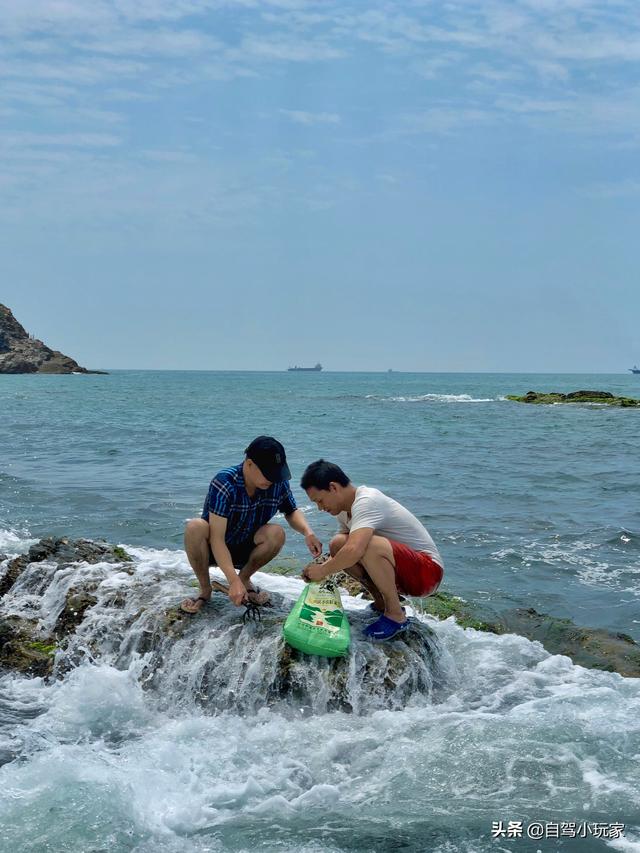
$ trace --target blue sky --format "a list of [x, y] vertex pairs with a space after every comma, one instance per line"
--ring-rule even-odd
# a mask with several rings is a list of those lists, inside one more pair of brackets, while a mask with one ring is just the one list
[[32, 333], [91, 367], [273, 369], [321, 360], [328, 369], [575, 371], [622, 371], [640, 359], [640, 159], [640, 19], [631, 0], [480, 0], [369, 2], [302, 0], [4, 0], [0, 17], [0, 261], [0, 298]]

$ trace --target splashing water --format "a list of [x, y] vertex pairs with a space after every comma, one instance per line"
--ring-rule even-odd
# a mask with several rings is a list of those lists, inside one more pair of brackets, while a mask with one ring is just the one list
[[310, 851], [471, 851], [544, 849], [545, 842], [491, 840], [493, 820], [626, 822], [627, 837], [617, 842], [591, 838], [565, 843], [581, 850], [638, 849], [633, 835], [639, 822], [640, 688], [637, 681], [575, 667], [567, 658], [548, 655], [540, 645], [513, 635], [499, 637], [418, 616], [412, 637], [381, 648], [360, 640], [366, 602], [344, 596], [355, 639], [349, 660], [328, 662], [288, 654], [280, 638], [282, 619], [302, 587], [298, 579], [264, 574], [259, 583], [271, 591], [276, 605], [258, 624], [242, 625], [239, 612], [222, 596], [196, 617], [177, 617], [175, 606], [188, 590], [192, 575], [182, 552], [139, 548], [132, 566], [38, 563], [28, 566], [4, 600], [4, 614], [34, 619], [44, 633], [59, 622], [70, 592], [90, 588], [95, 601], [55, 659], [56, 678], [46, 681], [7, 673], [0, 678], [0, 793], [1, 850], [14, 851], [246, 851], [251, 850]]

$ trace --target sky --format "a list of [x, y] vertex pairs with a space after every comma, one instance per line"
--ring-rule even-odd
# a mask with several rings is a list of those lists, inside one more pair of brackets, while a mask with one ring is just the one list
[[90, 368], [207, 369], [279, 369], [318, 361], [333, 370], [621, 372], [640, 360], [640, 21], [635, 0], [339, 0], [2, 0], [0, 9], [0, 298], [31, 333]]

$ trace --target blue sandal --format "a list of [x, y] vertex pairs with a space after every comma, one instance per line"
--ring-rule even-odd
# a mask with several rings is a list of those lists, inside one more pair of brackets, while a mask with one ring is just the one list
[[405, 620], [402, 624], [390, 619], [383, 614], [373, 623], [366, 627], [363, 631], [363, 635], [369, 639], [379, 641], [384, 641], [389, 640], [406, 631], [409, 626], [409, 620]]

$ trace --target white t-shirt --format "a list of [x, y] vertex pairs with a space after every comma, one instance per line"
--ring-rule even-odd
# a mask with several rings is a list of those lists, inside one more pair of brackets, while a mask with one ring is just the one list
[[443, 561], [433, 540], [424, 526], [413, 514], [399, 503], [377, 489], [362, 485], [356, 488], [356, 496], [349, 515], [346, 511], [339, 513], [337, 517], [341, 532], [349, 533], [359, 529], [372, 528], [376, 534], [396, 541], [418, 551], [425, 552], [442, 567]]

